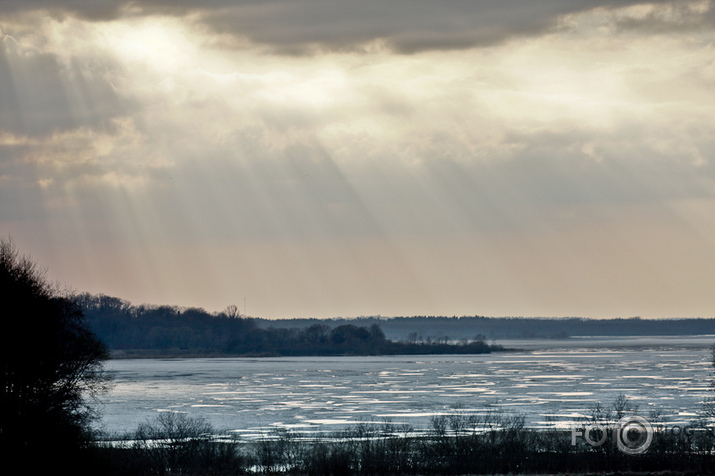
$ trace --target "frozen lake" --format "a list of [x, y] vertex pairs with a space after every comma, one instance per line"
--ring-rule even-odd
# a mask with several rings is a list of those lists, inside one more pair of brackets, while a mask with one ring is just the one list
[[704, 399], [715, 394], [710, 386], [711, 375], [710, 348], [715, 336], [626, 338], [585, 338], [560, 341], [534, 340], [497, 342], [524, 351], [462, 356], [444, 355], [368, 357], [344, 357], [145, 359], [112, 360], [105, 365], [115, 378], [112, 391], [103, 397], [103, 429], [111, 434], [132, 431], [142, 422], [162, 411], [184, 412], [193, 417], [204, 417], [218, 430], [235, 432], [244, 437], [254, 437], [276, 428], [287, 428], [303, 433], [330, 431], [359, 422], [389, 420], [396, 424], [407, 424], [417, 428], [428, 428], [431, 417], [456, 411], [483, 413], [488, 407], [525, 415], [530, 426], [564, 426], [584, 415], [598, 402], [608, 405], [620, 394], [628, 395], [646, 417], [652, 409], [661, 411], [666, 421], [685, 422], [696, 416]]

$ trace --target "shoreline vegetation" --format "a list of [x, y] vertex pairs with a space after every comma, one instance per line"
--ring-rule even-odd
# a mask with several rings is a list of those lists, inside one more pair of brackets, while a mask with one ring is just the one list
[[480, 354], [506, 350], [501, 345], [487, 344], [485, 335], [476, 335], [453, 343], [445, 336], [395, 341], [387, 338], [378, 323], [363, 325], [359, 320], [355, 323], [343, 323], [333, 327], [318, 322], [302, 327], [260, 327], [256, 319], [242, 317], [234, 306], [219, 314], [212, 314], [200, 309], [184, 309], [168, 306], [149, 307], [145, 306], [134, 306], [116, 298], [84, 294], [77, 297], [88, 324], [94, 332], [109, 348], [112, 358], [189, 357], [260, 357], [327, 356], [410, 355], [445, 354]]
[[495, 352], [515, 352], [520, 350], [495, 346], [486, 351], [470, 351], [457, 344], [441, 350], [426, 349], [416, 352], [377, 353], [330, 353], [316, 354], [312, 353], [292, 354], [284, 354], [276, 352], [251, 352], [242, 354], [228, 353], [206, 353], [177, 349], [155, 350], [135, 350], [110, 352], [110, 359], [116, 360], [131, 359], [177, 359], [222, 358], [236, 358], [255, 359], [289, 357], [362, 357], [396, 355], [462, 355], [479, 354]]
[[[200, 418], [191, 418], [182, 413], [162, 413], [140, 425], [134, 434], [96, 442], [89, 453], [96, 465], [111, 468], [105, 475], [147, 475], [151, 474], [216, 475], [243, 474], [270, 475], [393, 475], [562, 474], [712, 474], [715, 469], [715, 433], [704, 418], [694, 423], [690, 432], [675, 432], [653, 413], [647, 416], [653, 427], [652, 439], [643, 441], [642, 435], [631, 437], [635, 446], [647, 445], [642, 453], [632, 454], [623, 451], [616, 443], [618, 429], [615, 424], [621, 418], [638, 415], [638, 411], [625, 396], [620, 396], [609, 406], [596, 405], [571, 429], [556, 428], [536, 429], [526, 427], [524, 417], [488, 408], [486, 412], [472, 413], [456, 408], [452, 413], [433, 417], [430, 428], [418, 431], [406, 425], [396, 425], [387, 420], [380, 422], [362, 422], [332, 433], [305, 435], [285, 429], [277, 429], [255, 440], [243, 440], [226, 431], [217, 431]], [[598, 444], [589, 443], [582, 435], [590, 429], [590, 440], [602, 442]]]
[[113, 358], [272, 357], [305, 356], [359, 356], [384, 355], [475, 354], [520, 350], [506, 348], [495, 343], [500, 339], [525, 339], [536, 338], [562, 340], [580, 336], [637, 336], [704, 335], [713, 334], [715, 319], [694, 318], [680, 319], [641, 319], [636, 317], [625, 319], [544, 318], [492, 318], [477, 316], [454, 317], [422, 316], [385, 318], [380, 316], [354, 318], [269, 320], [242, 316], [236, 306], [229, 306], [222, 312], [210, 313], [202, 309], [167, 306], [134, 305], [120, 298], [83, 293], [76, 298], [92, 331], [107, 345]]
[[[110, 352], [110, 359], [193, 358], [263, 358], [286, 357], [347, 357], [370, 356], [425, 355], [459, 355], [482, 354], [496, 352], [518, 351], [519, 349], [508, 348], [478, 340], [462, 343], [449, 344], [433, 343], [429, 344], [423, 343], [414, 344], [401, 342], [395, 342], [379, 338], [361, 340], [359, 347], [353, 347], [340, 343], [327, 343], [319, 347], [308, 347], [294, 346], [284, 343], [271, 343], [272, 350], [265, 351], [231, 352], [223, 352], [211, 350], [177, 348], [141, 349], [114, 350]], [[364, 327], [346, 325], [347, 329], [343, 328], [336, 330], [359, 334], [371, 329]]]

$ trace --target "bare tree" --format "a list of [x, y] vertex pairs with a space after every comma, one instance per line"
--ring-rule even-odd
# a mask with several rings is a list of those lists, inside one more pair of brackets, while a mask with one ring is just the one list
[[237, 306], [232, 304], [226, 307], [223, 312], [224, 315], [229, 318], [240, 318], [241, 316], [239, 309]]
[[3, 309], [0, 320], [3, 329], [0, 335], [0, 443], [5, 461], [26, 456], [28, 452], [41, 447], [45, 455], [49, 449], [55, 449], [55, 456], [69, 456], [71, 452], [89, 441], [89, 425], [94, 415], [90, 399], [106, 388], [107, 380], [101, 365], [108, 356], [108, 351], [87, 326], [80, 308], [69, 294], [61, 292], [46, 281], [44, 272], [28, 257], [19, 255], [11, 239], [1, 239], [0, 244], [0, 293]]

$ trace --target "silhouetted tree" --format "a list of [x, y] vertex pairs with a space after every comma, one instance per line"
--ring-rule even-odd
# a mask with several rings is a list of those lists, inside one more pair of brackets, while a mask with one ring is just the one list
[[371, 336], [370, 332], [366, 328], [357, 326], [350, 324], [346, 324], [335, 327], [331, 332], [330, 337], [333, 344], [340, 345], [353, 345], [363, 343], [369, 340]]
[[372, 324], [369, 329], [370, 335], [370, 339], [376, 341], [384, 341], [386, 338], [384, 333], [381, 328], [378, 324]]
[[228, 318], [240, 318], [241, 316], [238, 307], [235, 305], [228, 305], [224, 310], [222, 314]]
[[305, 340], [308, 344], [315, 345], [325, 344], [327, 342], [330, 331], [330, 327], [324, 324], [313, 324], [307, 328], [303, 331], [303, 335]]
[[107, 381], [102, 370], [102, 361], [108, 357], [107, 349], [86, 326], [81, 310], [69, 294], [61, 292], [45, 280], [44, 273], [30, 258], [19, 255], [11, 239], [1, 239], [0, 244], [0, 297], [2, 310], [0, 341], [0, 447], [5, 464], [22, 459], [23, 472], [32, 473], [31, 466], [43, 463], [57, 467], [61, 457], [70, 457], [89, 440], [89, 425], [93, 415], [88, 397], [104, 389]]

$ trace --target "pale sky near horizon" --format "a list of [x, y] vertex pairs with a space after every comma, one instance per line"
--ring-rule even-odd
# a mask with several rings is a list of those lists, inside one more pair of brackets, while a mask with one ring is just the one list
[[117, 296], [137, 304], [169, 304], [218, 311], [233, 303], [250, 315], [267, 318], [438, 315], [624, 317], [715, 317], [715, 1], [541, 0], [362, 0], [134, 0], [0, 0], [0, 233], [48, 269], [48, 277], [76, 290]]

